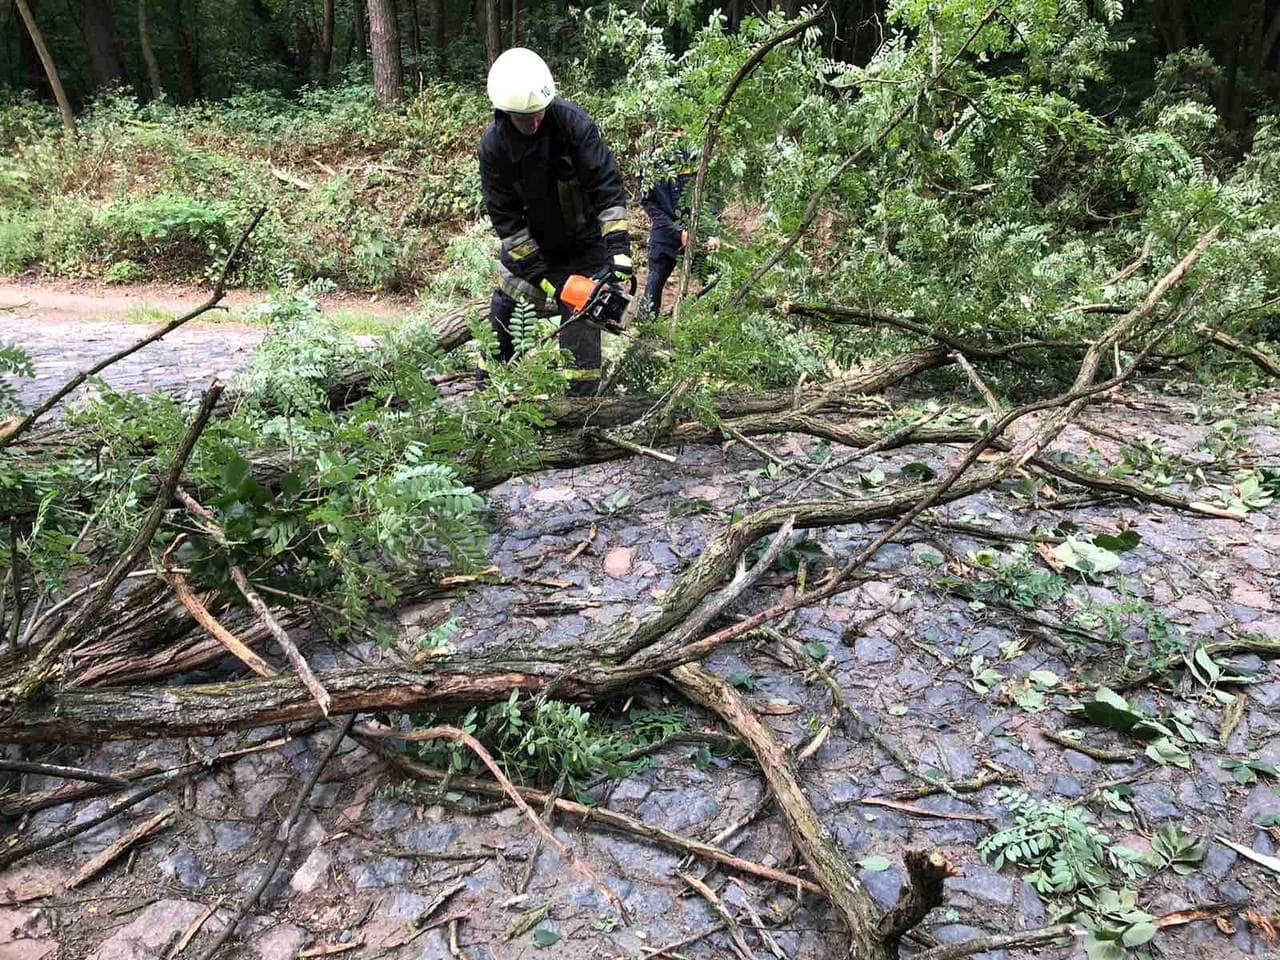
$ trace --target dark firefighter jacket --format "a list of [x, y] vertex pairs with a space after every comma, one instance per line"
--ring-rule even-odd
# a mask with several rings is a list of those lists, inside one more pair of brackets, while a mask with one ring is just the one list
[[630, 254], [626, 206], [627, 198], [618, 166], [590, 116], [577, 105], [557, 96], [549, 106], [540, 129], [532, 137], [521, 134], [500, 111], [482, 137], [479, 152], [482, 191], [492, 223], [502, 243], [500, 258], [500, 286], [515, 298], [540, 302], [544, 296], [538, 285], [549, 263], [562, 263], [603, 240], [610, 254]]
[[687, 203], [682, 204], [682, 197], [687, 185], [695, 179], [695, 174], [683, 171], [668, 179], [657, 181], [643, 199], [642, 206], [649, 218], [651, 234], [650, 238], [651, 256], [655, 247], [660, 247], [671, 253], [677, 253], [681, 246], [681, 235], [687, 214]]

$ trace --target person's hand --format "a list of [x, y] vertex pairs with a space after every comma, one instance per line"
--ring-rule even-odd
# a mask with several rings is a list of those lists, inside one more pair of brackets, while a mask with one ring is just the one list
[[611, 261], [611, 267], [614, 275], [619, 281], [624, 281], [634, 276], [634, 268], [632, 260], [630, 256], [625, 254], [613, 254]]
[[680, 246], [682, 250], [686, 248], [688, 244], [688, 230], [682, 230], [681, 235]]

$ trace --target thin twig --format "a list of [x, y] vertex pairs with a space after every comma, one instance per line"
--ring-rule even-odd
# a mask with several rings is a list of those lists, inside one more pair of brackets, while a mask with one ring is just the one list
[[[599, 806], [590, 806], [562, 798], [556, 801], [556, 807], [563, 813], [654, 841], [679, 851], [719, 863], [737, 871], [781, 884], [793, 890], [820, 893], [822, 889], [812, 882], [780, 870], [740, 858], [713, 843], [696, 840]], [[412, 777], [437, 783], [445, 778], [447, 772], [426, 766], [409, 759], [397, 751], [383, 748], [375, 741], [361, 741], [401, 771]], [[499, 784], [472, 777], [453, 775], [450, 782], [457, 789], [486, 796], [508, 796], [506, 789]], [[515, 788], [528, 802], [545, 803], [548, 793], [528, 788]]]
[[956, 960], [976, 954], [1016, 947], [1025, 947], [1042, 945], [1061, 939], [1080, 935], [1080, 928], [1073, 924], [1065, 923], [1026, 931], [976, 938], [934, 948], [916, 954], [913, 960]]
[[953, 358], [982, 397], [991, 413], [998, 415], [1000, 411], [1000, 402], [963, 353], [957, 351], [952, 354]]
[[602, 429], [594, 428], [586, 431], [589, 436], [595, 437], [619, 448], [638, 455], [645, 456], [669, 464], [674, 464], [678, 462], [677, 457], [634, 442], [611, 432]]
[[716, 894], [703, 881], [688, 873], [677, 872], [677, 876], [707, 901], [713, 910], [725, 923], [728, 929], [732, 943], [742, 960], [752, 960], [753, 956], [751, 949], [747, 944], [741, 927]]
[[116, 775], [101, 773], [83, 768], [19, 760], [0, 759], [0, 772], [10, 772], [34, 774], [50, 777], [56, 777], [111, 786], [118, 788], [127, 788], [131, 782]]
[[100, 814], [39, 839], [11, 847], [0, 852], [0, 870], [4, 870], [31, 855], [74, 838], [117, 816], [122, 812], [163, 790], [180, 775], [180, 771], [175, 769], [155, 782], [130, 793], [105, 808]]

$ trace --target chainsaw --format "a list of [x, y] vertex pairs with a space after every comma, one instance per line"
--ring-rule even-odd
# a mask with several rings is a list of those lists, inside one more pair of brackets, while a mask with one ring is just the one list
[[636, 287], [635, 277], [631, 277], [631, 288], [629, 292], [623, 289], [611, 273], [603, 277], [591, 277], [575, 274], [567, 278], [559, 294], [560, 300], [574, 311], [566, 323], [581, 321], [615, 335], [621, 335], [624, 330], [623, 319], [626, 311], [632, 300]]

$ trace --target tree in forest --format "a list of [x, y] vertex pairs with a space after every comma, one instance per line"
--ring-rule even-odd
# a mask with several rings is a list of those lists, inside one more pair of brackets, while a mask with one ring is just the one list
[[113, 11], [109, 0], [80, 0], [80, 24], [83, 38], [88, 54], [91, 73], [96, 87], [106, 87], [124, 80], [125, 74], [116, 33]]
[[140, 47], [147, 73], [153, 99], [159, 100], [165, 95], [158, 61], [154, 50], [150, 19], [149, 0], [138, 0], [137, 15]]
[[368, 0], [369, 22], [375, 96], [379, 103], [385, 104], [397, 102], [402, 98], [402, 66], [399, 33], [394, 0]]
[[76, 130], [75, 118], [61, 80], [58, 70], [27, 0], [15, 0], [19, 14], [23, 21], [43, 67], [49, 84], [57, 103], [65, 131], [69, 134], [74, 134]]

